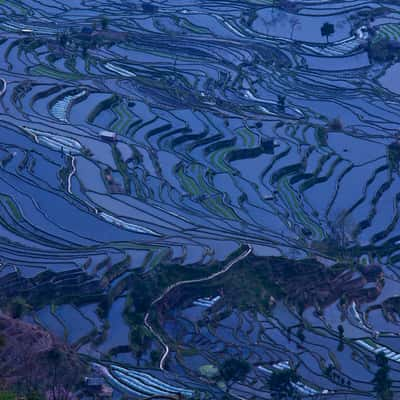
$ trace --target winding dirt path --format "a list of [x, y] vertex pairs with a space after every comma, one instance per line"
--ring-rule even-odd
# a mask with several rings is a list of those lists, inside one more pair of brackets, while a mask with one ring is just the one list
[[154, 335], [164, 348], [164, 352], [160, 360], [159, 367], [162, 370], [166, 369], [164, 367], [165, 361], [169, 355], [170, 349], [168, 345], [161, 336], [155, 330], [151, 325], [149, 320], [150, 316], [150, 311], [152, 307], [163, 300], [170, 292], [178, 287], [188, 284], [201, 283], [209, 281], [216, 278], [221, 275], [225, 274], [227, 272], [236, 264], [240, 261], [248, 256], [252, 251], [252, 246], [248, 243], [248, 249], [238, 256], [232, 260], [221, 270], [207, 277], [197, 279], [180, 281], [173, 284], [167, 287], [162, 294], [153, 301], [150, 306], [148, 311], [145, 316], [144, 320], [144, 324], [150, 332]]

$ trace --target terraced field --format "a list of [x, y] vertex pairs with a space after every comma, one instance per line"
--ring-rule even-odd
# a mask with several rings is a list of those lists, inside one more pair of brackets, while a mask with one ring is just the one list
[[[376, 354], [386, 354], [395, 399], [400, 393], [399, 303], [400, 287], [400, 87], [398, 83], [400, 36], [400, 5], [395, 1], [364, 1], [182, 0], [150, 1], [122, 0], [86, 0], [0, 1], [0, 283], [2, 304], [17, 296], [29, 303], [24, 316], [69, 342], [117, 392], [139, 398], [162, 394], [207, 399], [267, 399], [275, 395], [270, 383], [280, 370], [294, 372], [289, 385], [292, 398], [376, 399], [374, 377], [380, 367]], [[300, 279], [296, 300], [283, 277], [271, 287], [272, 274], [260, 283], [242, 278], [247, 291], [229, 296], [230, 278], [249, 261], [267, 263], [284, 259], [289, 272], [303, 258], [320, 263], [319, 275], [310, 275], [315, 282], [327, 273], [331, 280], [322, 281], [327, 293], [304, 298], [308, 285]], [[251, 368], [244, 379], [228, 379], [223, 372], [223, 362], [230, 358], [243, 360]], [[328, 21], [335, 29], [329, 37], [321, 36], [321, 27]], [[255, 291], [254, 305], [245, 300]], [[369, 273], [379, 265], [379, 278]], [[104, 136], [114, 132], [115, 140]]]

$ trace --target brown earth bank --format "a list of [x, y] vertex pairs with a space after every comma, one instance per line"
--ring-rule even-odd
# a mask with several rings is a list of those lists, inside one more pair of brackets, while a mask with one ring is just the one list
[[84, 366], [74, 351], [67, 345], [39, 326], [28, 323], [21, 320], [12, 318], [0, 312], [0, 382], [3, 389], [13, 390], [18, 393], [25, 394], [34, 392], [50, 399], [65, 399], [72, 398], [71, 394], [78, 385], [85, 370]]

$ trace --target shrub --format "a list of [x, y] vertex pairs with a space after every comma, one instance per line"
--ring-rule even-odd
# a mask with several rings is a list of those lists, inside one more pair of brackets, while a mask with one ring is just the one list
[[223, 378], [227, 381], [233, 380], [238, 381], [243, 380], [247, 375], [250, 371], [250, 366], [248, 362], [244, 360], [240, 360], [231, 358], [225, 361], [224, 362], [221, 367], [221, 374]]

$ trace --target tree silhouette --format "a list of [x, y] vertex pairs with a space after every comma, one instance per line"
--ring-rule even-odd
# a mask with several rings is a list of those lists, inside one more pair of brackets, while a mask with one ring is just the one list
[[269, 387], [272, 393], [272, 398], [281, 400], [287, 398], [291, 399], [295, 398], [295, 392], [294, 388], [292, 384], [298, 381], [298, 377], [295, 371], [290, 369], [279, 371], [274, 371], [271, 376], [269, 380]]
[[103, 16], [101, 19], [101, 26], [103, 30], [107, 30], [107, 29], [109, 25], [109, 20], [107, 16]]
[[388, 360], [383, 352], [381, 352], [376, 355], [376, 361], [379, 367], [375, 374], [375, 376], [372, 382], [374, 383], [374, 388], [377, 395], [377, 399], [382, 400], [389, 400], [393, 399], [393, 393], [391, 390], [392, 385], [392, 381], [389, 376], [390, 369], [388, 364]]
[[327, 43], [329, 40], [329, 36], [333, 34], [335, 32], [335, 28], [334, 25], [328, 22], [326, 22], [322, 25], [321, 30], [321, 35], [326, 37]]
[[344, 347], [344, 342], [343, 344], [344, 338], [344, 329], [342, 324], [338, 325], [339, 343], [338, 347], [338, 351], [343, 351]]
[[60, 396], [58, 384], [59, 384], [59, 375], [58, 373], [63, 359], [63, 355], [61, 351], [56, 348], [54, 348], [47, 352], [47, 359], [52, 368], [52, 381], [51, 388], [53, 399], [51, 400], [57, 400]]
[[221, 369], [221, 374], [226, 381], [234, 380], [236, 381], [243, 380], [250, 371], [250, 365], [246, 361], [234, 359], [233, 358], [227, 360], [222, 364]]

